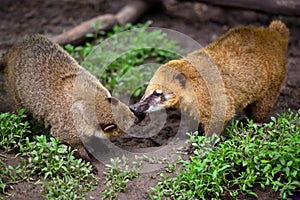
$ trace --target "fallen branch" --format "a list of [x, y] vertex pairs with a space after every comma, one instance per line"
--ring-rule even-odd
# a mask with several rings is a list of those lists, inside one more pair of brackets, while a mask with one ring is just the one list
[[[87, 33], [94, 33], [99, 30], [109, 31], [114, 25], [118, 24], [119, 25], [123, 25], [130, 22], [132, 23], [134, 22], [151, 7], [159, 2], [158, 0], [145, 1], [139, 1], [134, 1], [125, 6], [115, 15], [111, 14], [107, 14], [99, 16], [84, 22], [73, 28], [65, 32], [55, 36], [49, 38], [53, 40], [53, 41], [61, 45], [70, 44], [78, 44], [84, 40]], [[100, 22], [99, 27], [92, 26], [99, 21]]]
[[242, 0], [226, 0], [222, 1], [216, 0], [176, 0], [181, 2], [188, 1], [193, 1], [205, 3], [214, 5], [223, 6], [227, 6], [240, 8], [257, 10], [266, 12], [274, 14], [278, 14], [289, 15], [300, 16], [300, 0], [246, 0], [248, 1]]
[[62, 45], [69, 44], [67, 43], [77, 44], [83, 41], [84, 38], [87, 33], [92, 33], [96, 31], [96, 28], [92, 26], [99, 21], [100, 23], [100, 27], [97, 27], [103, 30], [108, 30], [112, 28], [114, 24], [118, 23], [114, 15], [108, 14], [100, 16], [99, 16], [84, 22], [68, 31], [53, 37], [51, 39], [55, 42]]

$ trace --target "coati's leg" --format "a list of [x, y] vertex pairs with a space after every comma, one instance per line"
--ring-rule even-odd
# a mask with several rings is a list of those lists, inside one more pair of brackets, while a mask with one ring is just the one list
[[84, 144], [81, 144], [75, 147], [77, 150], [74, 155], [75, 155], [76, 158], [81, 158], [86, 161], [91, 161], [91, 159], [87, 152], [87, 151], [83, 145]]
[[[225, 117], [224, 114], [219, 114], [225, 118], [219, 118], [219, 115], [217, 118], [208, 120], [208, 118], [205, 122], [205, 136], [212, 136], [214, 133], [220, 136], [223, 132], [224, 133], [226, 127], [229, 121], [234, 117], [236, 112], [234, 100], [232, 97], [228, 96], [227, 97], [226, 104], [226, 108], [221, 108], [224, 109], [225, 109]], [[224, 112], [224, 110], [220, 111], [223, 112]], [[211, 126], [213, 127], [208, 127]], [[210, 121], [211, 120], [213, 121]]]
[[91, 159], [88, 154], [82, 143], [70, 145], [70, 142], [65, 142], [66, 138], [63, 138], [63, 134], [73, 135], [71, 134], [63, 128], [58, 126], [52, 126], [50, 130], [50, 134], [54, 137], [58, 137], [62, 143], [67, 143], [68, 146], [69, 144], [72, 148], [77, 149], [74, 154], [76, 158], [81, 158], [85, 160], [86, 161], [90, 161]]
[[[228, 122], [235, 116], [230, 112], [228, 112], [225, 117], [226, 118], [219, 121], [216, 121], [212, 123], [208, 122], [209, 123], [205, 124], [205, 136], [208, 137], [212, 136], [214, 134], [218, 134], [216, 135], [221, 136], [225, 131], [225, 129], [228, 124]], [[209, 128], [210, 124], [212, 127]]]
[[92, 166], [92, 168], [90, 172], [96, 175], [97, 173], [98, 175], [98, 170], [96, 166], [92, 163], [92, 158], [89, 156], [87, 151], [83, 145], [84, 144], [78, 144], [78, 147], [77, 144], [74, 148], [78, 149], [77, 150], [74, 154], [75, 158], [81, 158], [87, 162], [91, 162], [90, 163]]
[[280, 93], [281, 88], [281, 84], [278, 84], [269, 89], [270, 90], [266, 93], [267, 94], [253, 103], [247, 106], [244, 110], [246, 116], [253, 120], [256, 123], [262, 123], [268, 121], [268, 119], [272, 109], [274, 106]]

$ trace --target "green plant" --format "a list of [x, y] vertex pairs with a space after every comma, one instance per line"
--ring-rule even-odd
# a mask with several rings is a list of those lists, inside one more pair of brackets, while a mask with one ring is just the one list
[[86, 56], [90, 54], [90, 53], [93, 49], [94, 47], [91, 43], [87, 42], [86, 42], [84, 46], [79, 46], [75, 47], [74, 45], [68, 44], [64, 46], [65, 50], [74, 58], [78, 60], [85, 58]]
[[9, 187], [15, 184], [24, 180], [26, 180], [26, 175], [24, 174], [22, 165], [18, 164], [17, 166], [6, 165], [4, 161], [5, 161], [5, 156], [0, 154], [0, 175], [1, 173], [0, 180], [0, 190], [1, 188], [0, 196], [2, 191], [2, 194], [6, 194], [6, 190], [10, 188]]
[[65, 48], [73, 57], [80, 61], [80, 64], [99, 79], [105, 87], [111, 91], [118, 86], [119, 90], [114, 90], [114, 95], [118, 96], [127, 92], [128, 91], [134, 91], [133, 96], [140, 96], [144, 90], [147, 83], [146, 80], [150, 79], [157, 67], [157, 65], [149, 64], [149, 62], [164, 63], [173, 59], [179, 58], [181, 52], [178, 47], [175, 41], [167, 39], [167, 34], [162, 32], [161, 30], [147, 30], [152, 22], [147, 22], [143, 24], [132, 25], [130, 23], [123, 26], [114, 26], [112, 31], [106, 33], [102, 31], [99, 35], [89, 34], [88, 37], [96, 37], [100, 35], [107, 38], [106, 40], [100, 39], [96, 40], [94, 46], [87, 42], [85, 46], [79, 46], [75, 47], [71, 45], [66, 45]]
[[42, 188], [42, 192], [46, 195], [44, 195], [46, 199], [59, 199], [63, 200], [76, 199], [85, 199], [83, 192], [88, 191], [89, 191], [86, 187], [86, 185], [82, 183], [80, 179], [77, 179], [69, 175], [66, 175], [62, 177], [58, 176], [53, 178], [43, 183]]
[[[85, 162], [81, 159], [77, 159], [73, 156], [75, 150], [71, 150], [71, 147], [59, 143], [58, 138], [50, 137], [50, 143], [47, 139], [46, 136], [42, 135], [34, 137], [34, 141], [30, 142], [28, 137], [26, 139], [26, 143], [20, 147], [20, 154], [23, 158], [22, 161], [25, 165], [26, 172], [30, 175], [38, 175], [42, 178], [36, 183], [41, 183], [41, 179], [45, 181], [45, 185], [42, 186], [45, 197], [52, 199], [53, 197], [61, 199], [68, 199], [80, 195], [84, 192], [94, 189], [97, 184], [97, 178], [91, 173], [92, 169], [92, 164]], [[64, 193], [65, 190], [73, 190], [72, 193]]]
[[19, 144], [23, 142], [25, 138], [30, 132], [29, 127], [30, 129], [29, 123], [25, 121], [24, 123], [23, 120], [26, 116], [24, 114], [24, 110], [22, 109], [17, 112], [17, 114], [3, 113], [0, 114], [0, 134], [1, 132], [0, 139], [0, 148], [6, 151], [9, 151], [19, 146]]
[[88, 70], [99, 78], [105, 87], [112, 91], [117, 86], [123, 91], [114, 91], [116, 96], [128, 91], [134, 91], [133, 97], [141, 95], [144, 90], [147, 83], [145, 80], [150, 80], [158, 65], [152, 66], [147, 65], [139, 66], [148, 61], [159, 63], [164, 63], [172, 59], [178, 58], [180, 52], [175, 41], [168, 40], [167, 35], [160, 30], [147, 30], [151, 22], [146, 23], [133, 26], [134, 25], [129, 24], [124, 27], [115, 26], [113, 34], [108, 34], [110, 38], [109, 38], [97, 47], [87, 59], [82, 64], [87, 67]]
[[106, 188], [102, 192], [102, 199], [114, 199], [117, 197], [117, 193], [125, 191], [127, 188], [127, 182], [139, 176], [138, 172], [140, 164], [138, 162], [134, 163], [134, 167], [130, 168], [128, 164], [128, 161], [126, 157], [122, 157], [122, 160], [118, 157], [114, 159], [111, 159], [111, 165], [106, 165], [106, 170], [104, 173], [106, 177], [106, 179], [104, 183]]
[[86, 36], [87, 38], [91, 38], [95, 40], [97, 40], [98, 39], [100, 35], [105, 35], [106, 33], [105, 31], [101, 30], [101, 22], [102, 21], [98, 20], [91, 26], [95, 29], [95, 32], [93, 33], [87, 33]]
[[[92, 165], [80, 159], [76, 159], [74, 156], [74, 151], [69, 146], [59, 143], [58, 138], [54, 138], [48, 135], [35, 135], [31, 137], [25, 137], [30, 133], [28, 121], [22, 122], [26, 117], [23, 110], [20, 110], [16, 116], [16, 114], [6, 113], [0, 115], [1, 133], [1, 148], [7, 151], [17, 147], [19, 148], [19, 152], [17, 155], [22, 161], [15, 166], [7, 165], [5, 163], [6, 158], [5, 154], [0, 154], [0, 188], [3, 194], [6, 194], [6, 190], [11, 186], [21, 181], [36, 181], [37, 184], [42, 184], [42, 188], [46, 199], [71, 199], [84, 198], [83, 193], [94, 189], [97, 184], [97, 178], [91, 173], [92, 169]], [[40, 126], [32, 126], [37, 128]]]
[[274, 191], [279, 192], [281, 198], [286, 199], [300, 186], [298, 170], [300, 166], [300, 115], [300, 109], [297, 114], [290, 111], [286, 113], [279, 115], [278, 119], [272, 117], [270, 123], [258, 125], [249, 120], [246, 125], [237, 121], [232, 121], [231, 127], [227, 129], [228, 137], [214, 138], [215, 146], [210, 146], [210, 151], [208, 148], [211, 140], [196, 134], [192, 135], [190, 140], [195, 149], [193, 154], [188, 161], [180, 160], [177, 169], [177, 174], [173, 177], [163, 173], [160, 181], [152, 190], [149, 194], [152, 199], [160, 199], [164, 198], [179, 199], [219, 199], [223, 196], [228, 195], [237, 198], [237, 196], [244, 198], [248, 195], [257, 196], [252, 187], [259, 185], [262, 189], [270, 185]]
[[[28, 122], [23, 122], [24, 118], [27, 118], [24, 114], [24, 110], [20, 109], [16, 114], [6, 113], [0, 113], [0, 148], [5, 151], [10, 151], [18, 148], [20, 144], [24, 143], [25, 137], [31, 133], [29, 129], [30, 127]], [[14, 184], [26, 179], [26, 175], [23, 172], [23, 167], [19, 164], [16, 166], [7, 165], [5, 162], [6, 160], [6, 154], [0, 154], [0, 188], [4, 194], [9, 187]]]

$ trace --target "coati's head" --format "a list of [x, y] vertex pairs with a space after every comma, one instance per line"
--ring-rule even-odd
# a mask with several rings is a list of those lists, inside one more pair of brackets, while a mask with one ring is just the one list
[[101, 128], [103, 131], [106, 137], [111, 138], [111, 137], [115, 137], [119, 135], [124, 131], [128, 130], [134, 122], [135, 118], [134, 114], [130, 111], [129, 107], [127, 106], [118, 99], [114, 97], [110, 96], [102, 98], [102, 95], [98, 96], [99, 95], [96, 95], [95, 104], [95, 109], [98, 127], [96, 128]]
[[[128, 106], [127, 106], [118, 99], [114, 97], [108, 97], [104, 100], [108, 101], [103, 105], [99, 105], [98, 106], [96, 102], [96, 114], [98, 121], [99, 125], [103, 131], [105, 135], [109, 138], [118, 136], [119, 135], [123, 132], [129, 129], [133, 124], [135, 120], [135, 116], [130, 110]], [[107, 106], [105, 110], [104, 111], [103, 106]], [[108, 103], [108, 105], [104, 105]]]
[[183, 60], [175, 60], [169, 62], [166, 64], [159, 67], [150, 81], [144, 95], [139, 102], [130, 106], [130, 108], [135, 114], [139, 119], [143, 119], [146, 113], [148, 113], [172, 107], [180, 108], [182, 103], [189, 101], [192, 96], [190, 93], [193, 90], [190, 85], [187, 81], [189, 77], [187, 75], [186, 71], [182, 69], [190, 65], [187, 61]]
[[114, 137], [120, 135], [124, 131], [128, 130], [133, 124], [135, 120], [135, 116], [130, 110], [128, 106], [127, 106], [116, 98], [111, 96], [106, 88], [99, 84], [95, 87], [90, 85], [94, 84], [78, 84], [76, 89], [74, 93], [72, 108], [72, 113], [73, 111], [75, 125], [84, 140], [88, 140], [94, 136], [101, 138], [109, 138]]

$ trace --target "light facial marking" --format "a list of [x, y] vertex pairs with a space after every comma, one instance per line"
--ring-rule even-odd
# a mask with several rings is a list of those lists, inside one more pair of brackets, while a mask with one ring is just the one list
[[149, 96], [153, 95], [151, 94], [147, 94], [149, 95], [144, 95], [141, 99], [141, 101], [143, 101], [148, 98], [149, 98]]
[[162, 110], [164, 107], [158, 104], [154, 105], [152, 105], [144, 112], [149, 112], [147, 113], [154, 112], [160, 110]]
[[174, 96], [173, 94], [167, 94], [164, 96], [166, 100], [172, 99]]
[[154, 90], [151, 94], [145, 95], [140, 99], [143, 101], [144, 101], [149, 98], [153, 98], [150, 96], [155, 95], [159, 95], [163, 94], [162, 90]]
[[159, 96], [155, 98], [152, 98], [151, 103], [155, 105], [156, 104], [161, 102], [161, 97]]
[[144, 112], [153, 112], [159, 110], [161, 110], [163, 108], [160, 104], [162, 101], [161, 96], [152, 96], [148, 97], [152, 99], [151, 100], [149, 103], [151, 104], [147, 110]]
[[155, 94], [162, 94], [162, 90], [156, 90], [152, 93]]

